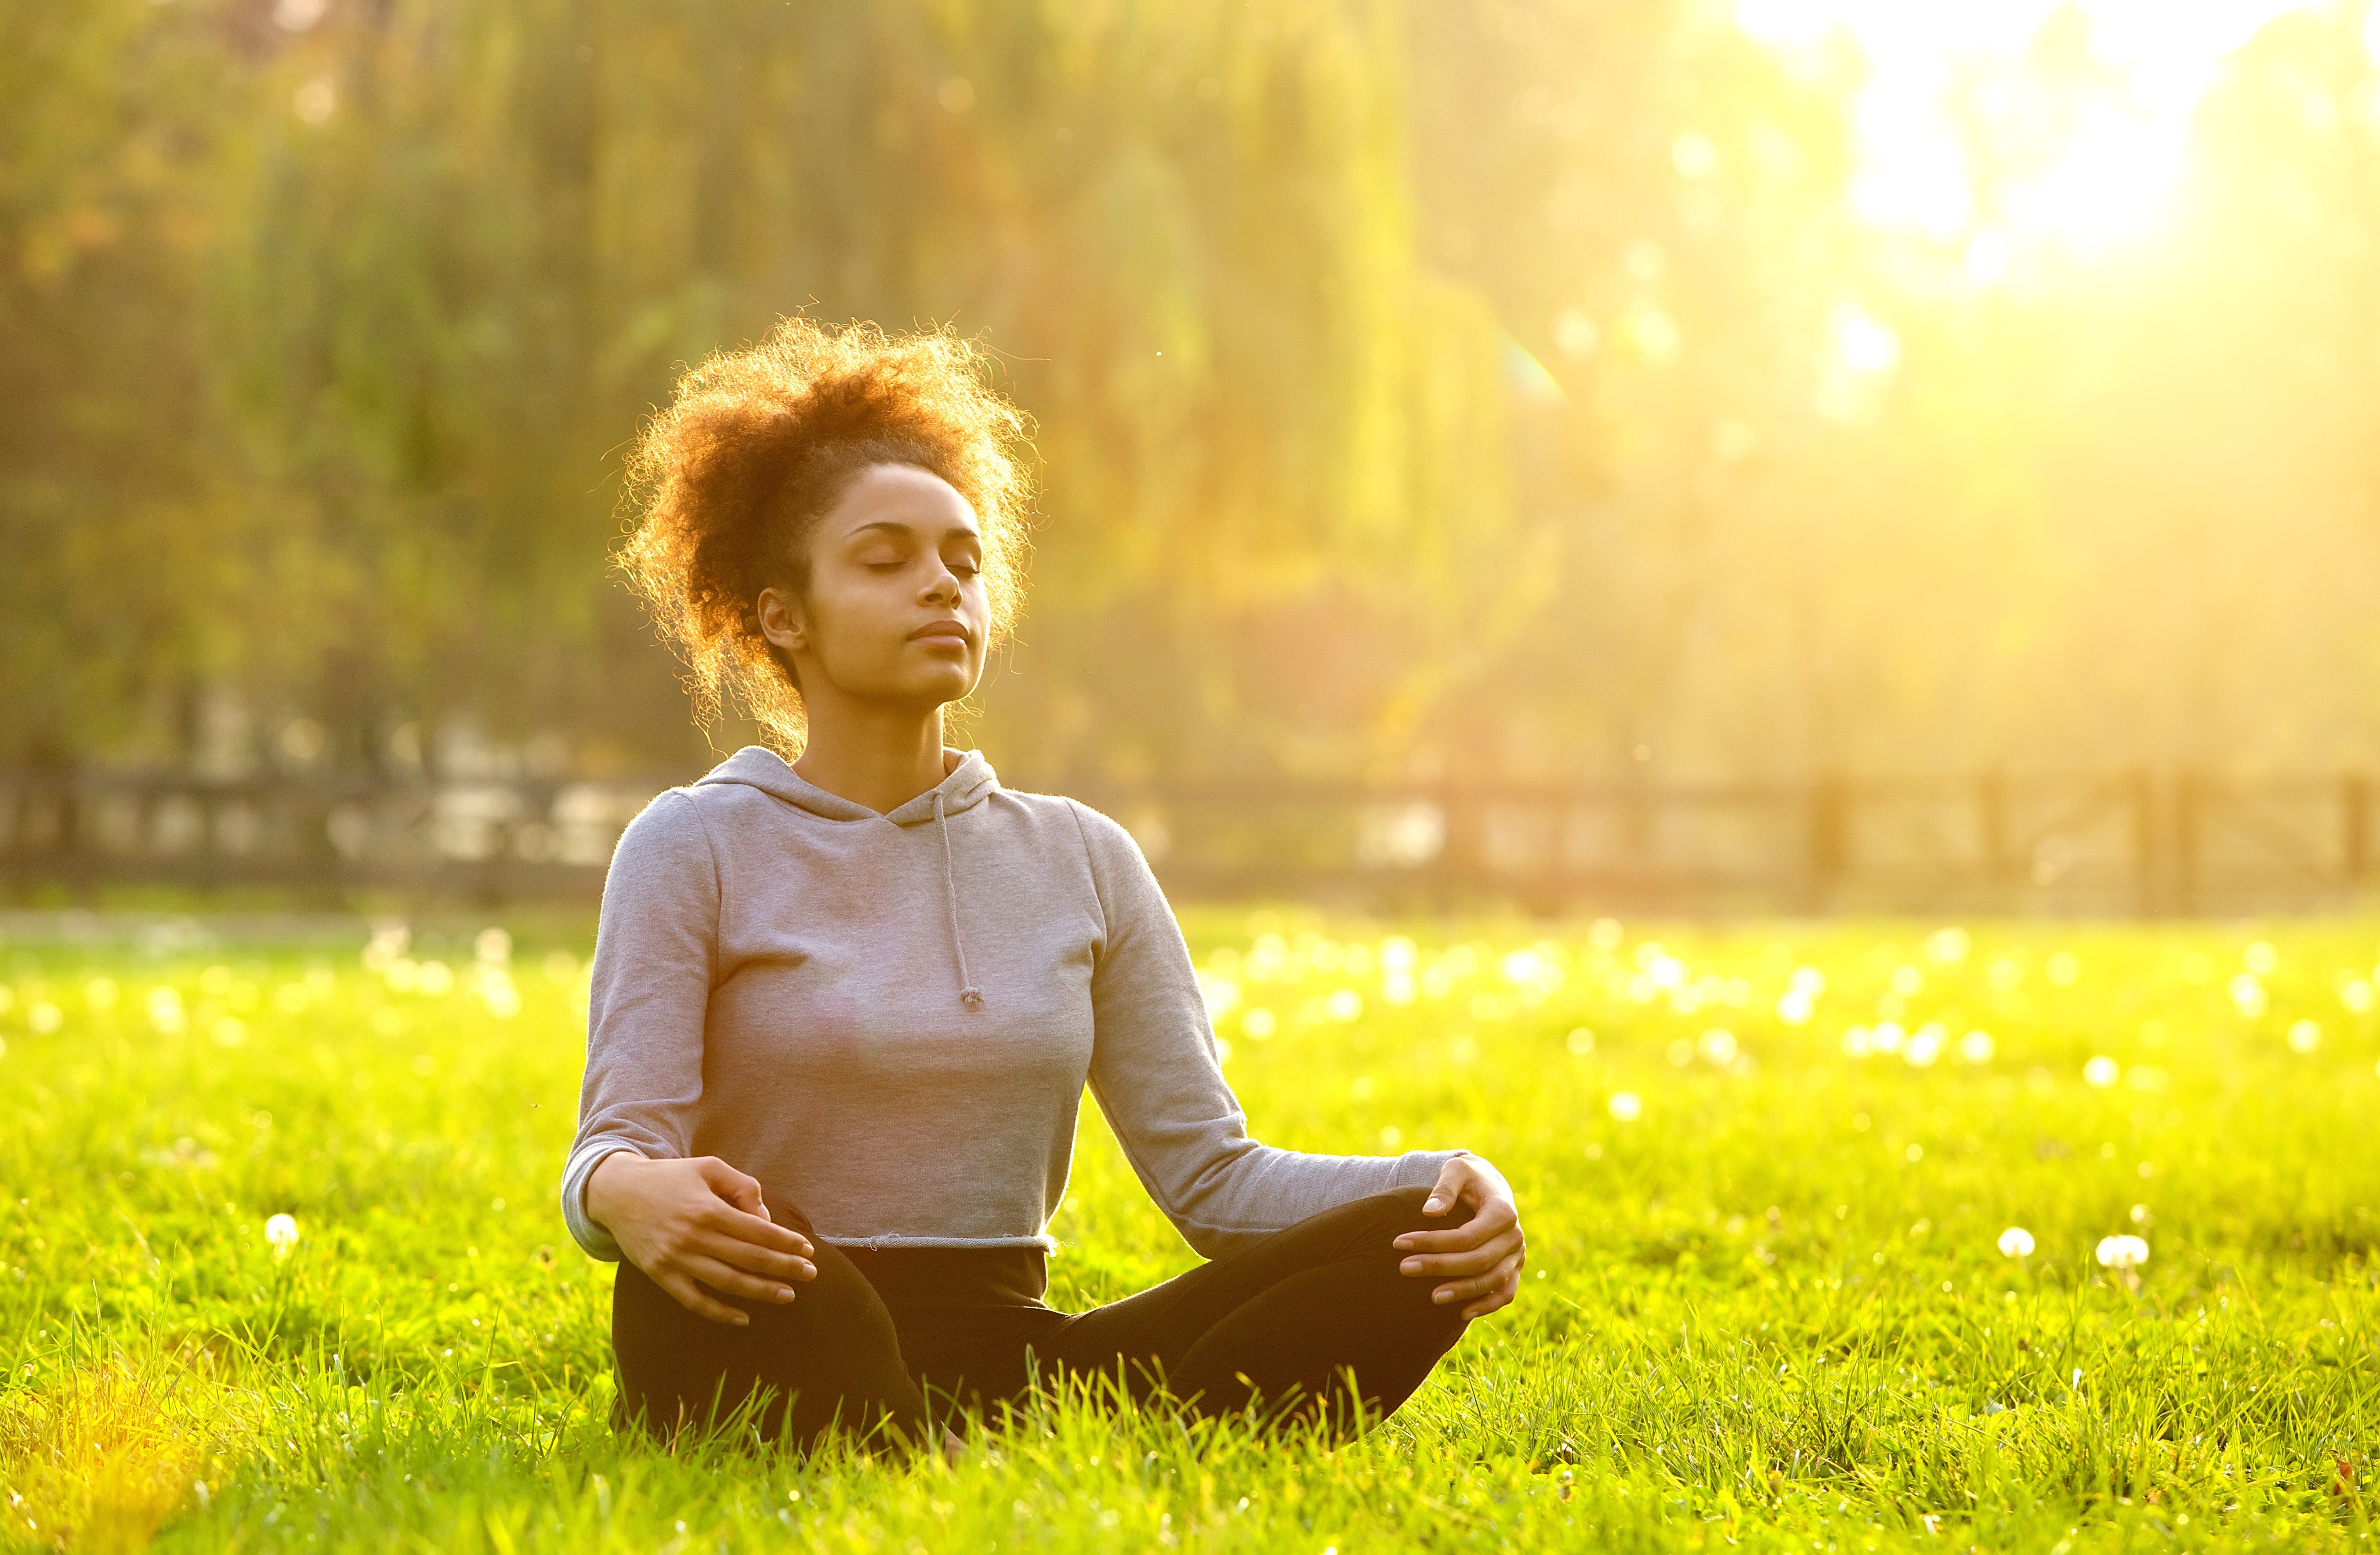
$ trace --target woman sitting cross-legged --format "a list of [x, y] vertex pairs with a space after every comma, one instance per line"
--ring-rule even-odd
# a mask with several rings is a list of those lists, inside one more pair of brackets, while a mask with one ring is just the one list
[[[943, 1400], [975, 1407], [1019, 1399], [1038, 1378], [1095, 1374], [1206, 1414], [1312, 1420], [1338, 1432], [1398, 1407], [1475, 1318], [1512, 1302], [1525, 1248], [1511, 1191], [1491, 1165], [1460, 1149], [1378, 1158], [1303, 1154], [1257, 1144], [1226, 1080], [1184, 938], [1141, 854], [1121, 826], [1074, 800], [1006, 790], [980, 754], [943, 747], [942, 709], [971, 692], [1016, 601], [1024, 480], [1014, 455], [1021, 418], [982, 383], [974, 351], [944, 334], [889, 338], [868, 325], [832, 332], [795, 318], [754, 347], [706, 360], [647, 429], [631, 464], [641, 509], [623, 563], [688, 661], [707, 714], [723, 695], [750, 709], [778, 748], [749, 747], [648, 806], [619, 841], [601, 904], [579, 1130], [561, 1185], [565, 1220], [587, 1252], [620, 1262], [612, 1316], [622, 1416], [664, 1433], [756, 1400], [765, 1429], [812, 1440], [834, 1424], [950, 1447]], [[1144, 1292], [1083, 1313], [1046, 1306], [1048, 1223], [1062, 1194], [1087, 1081], [1142, 1184], [1205, 1263]]]

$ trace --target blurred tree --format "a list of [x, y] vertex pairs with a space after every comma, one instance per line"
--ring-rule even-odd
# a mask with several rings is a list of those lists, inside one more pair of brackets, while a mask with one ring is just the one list
[[[1442, 389], [1493, 351], [1493, 321], [1415, 270], [1405, 228], [1394, 33], [1378, 7], [1329, 2], [1276, 7], [1259, 18], [1218, 3], [1152, 7], [1007, 6], [979, 13], [876, 3], [801, 11], [755, 3], [661, 12], [588, 0], [504, 0], [459, 11], [442, 4], [332, 10], [274, 62], [272, 95], [291, 104], [261, 129], [223, 348], [238, 360], [243, 403], [345, 562], [322, 594], [355, 632], [316, 696], [473, 711], [502, 725], [557, 717], [627, 746], [652, 736], [668, 683], [603, 589], [604, 462], [678, 364], [798, 306], [897, 325], [944, 321], [997, 344], [1042, 427], [1050, 492], [1028, 663], [1002, 691], [1029, 765], [1072, 765], [1063, 708], [1117, 708], [1093, 748], [1178, 762], [1232, 730], [1248, 756], [1284, 730], [1244, 727], [1228, 640], [1240, 612], [1308, 592], [1324, 575], [1388, 602], [1430, 592], [1417, 560], [1455, 512], [1437, 451], [1472, 442], [1495, 396]], [[1498, 471], [1463, 479], [1471, 511], [1494, 517]], [[1146, 715], [1155, 706], [1206, 708], [1207, 720]]]
[[480, 732], [589, 767], [699, 761], [670, 663], [607, 572], [617, 452], [682, 365], [790, 311], [955, 328], [989, 341], [1038, 425], [1047, 493], [1028, 615], [976, 725], [1021, 781], [1156, 772], [1774, 772], [2023, 762], [2340, 762], [2380, 744], [2380, 480], [2369, 429], [2380, 398], [2380, 205], [2367, 6], [2289, 14], [2234, 55], [2197, 115], [2194, 173], [2167, 226], [2100, 252], [2004, 242], [2043, 164], [2114, 90], [2081, 7], [2059, 11], [2024, 58], [1956, 84], [1969, 214], [1914, 230], [1861, 215], [1852, 107], [1866, 66], [1844, 36], [1780, 55], [1703, 0], [1305, 0], [964, 7], [902, 0], [648, 7], [609, 0], [118, 0], [66, 8], [0, 0], [0, 762], [173, 756], [234, 745], [238, 701], [261, 737], [300, 712], [329, 724], [342, 759], [408, 759], [421, 728]]
[[236, 662], [238, 623], [254, 610], [252, 548], [273, 543], [247, 512], [204, 334], [206, 258], [222, 236], [216, 175], [224, 149], [224, 103], [239, 96], [239, 61], [206, 18], [142, 5], [63, 6], [0, 0], [0, 760], [56, 763], [139, 737], [144, 712], [163, 702], [169, 730], [188, 713], [196, 682]]

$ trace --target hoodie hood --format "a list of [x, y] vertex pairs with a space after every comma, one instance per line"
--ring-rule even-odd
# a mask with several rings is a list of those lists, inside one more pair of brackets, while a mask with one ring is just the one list
[[960, 751], [945, 747], [946, 764], [954, 757], [957, 762], [942, 782], [888, 812], [879, 813], [859, 803], [825, 791], [803, 778], [776, 752], [757, 745], [740, 748], [694, 784], [740, 784], [758, 789], [823, 820], [846, 822], [885, 820], [906, 828], [970, 810], [1000, 789], [996, 773], [979, 750]]
[[970, 975], [948, 817], [972, 809], [1000, 787], [995, 773], [981, 753], [944, 747], [945, 764], [953, 768], [941, 783], [883, 814], [824, 790], [802, 778], [780, 755], [763, 747], [748, 746], [737, 751], [695, 784], [739, 784], [754, 787], [824, 820], [845, 823], [885, 820], [904, 828], [933, 823], [940, 843], [948, 927], [955, 966], [958, 1001], [969, 1011], [980, 1011], [984, 996]]

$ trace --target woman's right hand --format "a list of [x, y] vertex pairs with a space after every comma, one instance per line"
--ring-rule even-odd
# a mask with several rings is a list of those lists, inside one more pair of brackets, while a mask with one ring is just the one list
[[770, 1220], [759, 1182], [714, 1157], [655, 1160], [620, 1149], [601, 1160], [585, 1182], [588, 1216], [609, 1230], [626, 1257], [689, 1310], [710, 1320], [740, 1326], [750, 1322], [747, 1313], [716, 1299], [709, 1291], [781, 1304], [796, 1299], [791, 1282], [815, 1280], [814, 1248], [806, 1237]]

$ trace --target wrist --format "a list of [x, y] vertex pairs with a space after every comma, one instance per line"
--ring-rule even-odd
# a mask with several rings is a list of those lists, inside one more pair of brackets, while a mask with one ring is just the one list
[[589, 1220], [609, 1229], [611, 1218], [608, 1209], [616, 1208], [620, 1189], [638, 1166], [647, 1164], [645, 1157], [625, 1146], [601, 1156], [589, 1170], [581, 1188], [581, 1202]]

